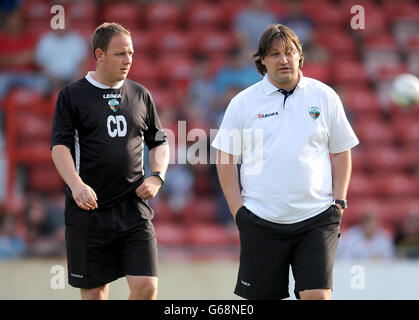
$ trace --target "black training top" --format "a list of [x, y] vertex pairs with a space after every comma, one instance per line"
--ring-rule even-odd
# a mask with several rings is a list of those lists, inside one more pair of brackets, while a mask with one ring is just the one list
[[[111, 207], [127, 196], [142, 182], [144, 173], [143, 166], [143, 141], [150, 149], [165, 142], [166, 137], [159, 120], [155, 105], [149, 91], [138, 83], [125, 79], [120, 88], [108, 88], [104, 89], [94, 85], [85, 78], [83, 78], [64, 87], [59, 94], [55, 110], [53, 123], [51, 148], [56, 145], [64, 145], [70, 149], [77, 170], [82, 180], [94, 190], [97, 195], [99, 207]], [[66, 195], [72, 198], [70, 189], [67, 185], [65, 189]]]

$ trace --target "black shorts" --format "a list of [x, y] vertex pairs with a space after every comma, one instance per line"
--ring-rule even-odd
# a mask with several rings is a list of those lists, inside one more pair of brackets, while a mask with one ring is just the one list
[[239, 230], [241, 247], [240, 252], [240, 266], [235, 290], [235, 294], [247, 299], [283, 299], [289, 297], [289, 269], [291, 264], [292, 271], [295, 282], [295, 296], [299, 299], [299, 292], [308, 289], [332, 289], [333, 267], [338, 240], [341, 218], [341, 214], [338, 206], [332, 205], [329, 209], [309, 219], [294, 224], [279, 224], [270, 222], [260, 218], [243, 206], [237, 213], [236, 222]]
[[102, 286], [126, 275], [157, 276], [157, 247], [155, 231], [151, 220], [142, 218], [132, 199], [122, 201], [118, 207], [88, 211], [80, 209], [72, 199], [66, 199], [66, 206], [65, 210], [67, 262], [69, 284], [74, 287], [88, 289]]

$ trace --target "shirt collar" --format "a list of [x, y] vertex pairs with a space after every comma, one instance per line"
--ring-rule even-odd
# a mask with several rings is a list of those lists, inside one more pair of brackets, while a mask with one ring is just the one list
[[[266, 73], [262, 81], [262, 88], [266, 95], [270, 95], [278, 91], [278, 88], [271, 83], [268, 77], [268, 74]], [[296, 87], [296, 89], [299, 88], [303, 88], [306, 84], [306, 79], [303, 75], [302, 71], [300, 69], [299, 71], [300, 79]]]
[[119, 81], [115, 86], [111, 87], [103, 84], [99, 82], [94, 79], [93, 78], [91, 74], [92, 71], [89, 71], [86, 75], [85, 77], [87, 81], [88, 81], [93, 85], [101, 89], [117, 89], [121, 88], [124, 82], [124, 80]]

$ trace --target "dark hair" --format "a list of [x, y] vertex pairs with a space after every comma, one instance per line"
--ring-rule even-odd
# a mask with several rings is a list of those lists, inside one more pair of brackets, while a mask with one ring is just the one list
[[284, 25], [280, 24], [271, 24], [264, 32], [260, 38], [257, 52], [253, 54], [253, 59], [259, 73], [263, 75], [267, 72], [266, 68], [262, 63], [262, 59], [265, 58], [271, 49], [273, 44], [277, 40], [281, 41], [285, 46], [291, 46], [291, 44], [294, 44], [300, 56], [299, 67], [300, 69], [303, 65], [304, 59], [304, 55], [302, 51], [302, 46], [296, 34], [288, 27]]
[[96, 60], [95, 50], [98, 48], [103, 49], [101, 50], [106, 51], [113, 36], [117, 34], [124, 34], [130, 37], [130, 32], [121, 25], [114, 22], [110, 23], [106, 22], [97, 27], [93, 35], [92, 42], [93, 54]]

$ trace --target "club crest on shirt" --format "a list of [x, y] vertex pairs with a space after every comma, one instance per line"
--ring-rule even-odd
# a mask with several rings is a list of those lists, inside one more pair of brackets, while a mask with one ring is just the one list
[[316, 120], [320, 115], [320, 108], [316, 106], [311, 106], [313, 107], [310, 107], [308, 111], [309, 111], [309, 114], [312, 119]]
[[119, 101], [116, 99], [112, 99], [108, 101], [108, 104], [111, 109], [113, 112], [117, 112], [119, 108]]

